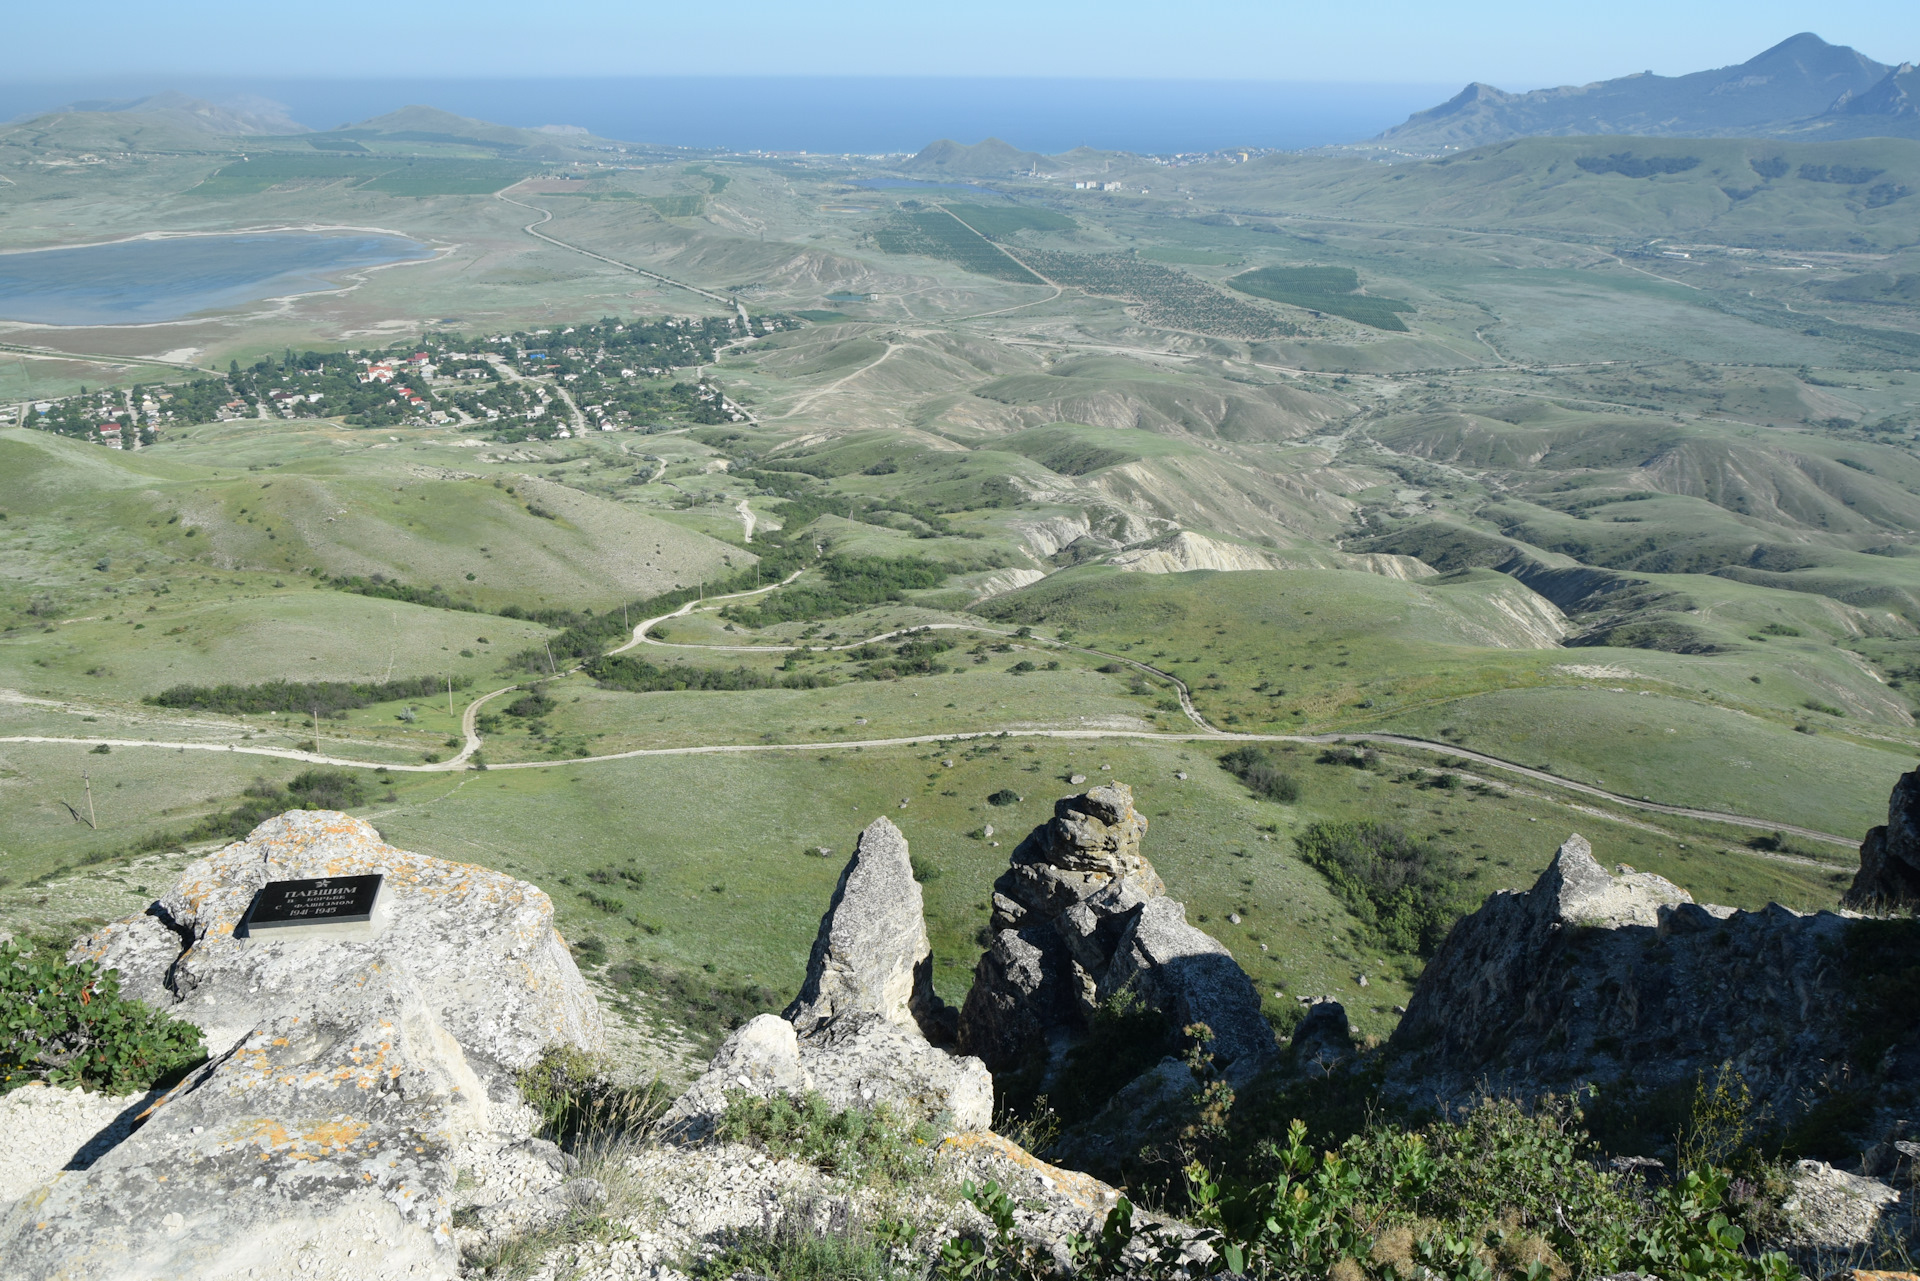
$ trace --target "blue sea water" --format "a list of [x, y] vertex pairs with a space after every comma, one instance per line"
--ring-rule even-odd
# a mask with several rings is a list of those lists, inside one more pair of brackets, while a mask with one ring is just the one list
[[246, 93], [285, 104], [294, 120], [324, 130], [417, 103], [510, 126], [575, 125], [617, 140], [701, 148], [859, 153], [912, 152], [941, 137], [969, 143], [994, 135], [1024, 149], [1054, 154], [1080, 145], [1157, 154], [1243, 147], [1302, 148], [1361, 140], [1453, 95], [1460, 86], [1428, 84], [1311, 84], [1264, 81], [872, 76], [726, 76], [343, 80], [160, 78], [34, 84], [11, 79], [0, 86], [0, 120], [91, 98], [132, 98], [170, 88], [213, 100]]
[[0, 319], [69, 326], [138, 324], [174, 320], [216, 308], [330, 287], [337, 276], [347, 270], [428, 257], [428, 247], [403, 237], [363, 233], [275, 232], [145, 239], [54, 249], [0, 254]]

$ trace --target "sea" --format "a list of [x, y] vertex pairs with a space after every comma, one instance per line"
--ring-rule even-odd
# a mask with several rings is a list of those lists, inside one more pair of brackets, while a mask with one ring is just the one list
[[703, 149], [870, 154], [913, 152], [941, 138], [971, 143], [995, 136], [1025, 150], [1054, 154], [1081, 146], [1163, 155], [1240, 148], [1302, 149], [1363, 140], [1452, 95], [1459, 86], [1431, 84], [1073, 78], [898, 77], [876, 76], [726, 76], [439, 79], [235, 79], [134, 77], [38, 84], [12, 80], [0, 85], [0, 121], [91, 99], [129, 99], [169, 89], [212, 100], [258, 97], [282, 104], [295, 121], [323, 131], [417, 103], [500, 124], [573, 126], [615, 140]]

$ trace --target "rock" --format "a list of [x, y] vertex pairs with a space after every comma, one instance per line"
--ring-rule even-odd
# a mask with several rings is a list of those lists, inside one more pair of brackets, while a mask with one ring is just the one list
[[1293, 1031], [1290, 1047], [1297, 1068], [1316, 1068], [1323, 1073], [1355, 1053], [1350, 1022], [1342, 1004], [1328, 997], [1310, 1003], [1307, 1013]]
[[912, 1118], [933, 1121], [949, 1134], [990, 1129], [993, 1117], [993, 1078], [978, 1058], [951, 1054], [932, 1045], [911, 1026], [904, 1028], [874, 1016], [841, 1019], [824, 1027], [803, 1042], [801, 1060], [807, 1087], [818, 1091], [835, 1109], [868, 1108], [883, 1102]]
[[[600, 1041], [599, 1013], [553, 924], [551, 902], [538, 889], [500, 874], [393, 849], [363, 821], [328, 811], [296, 811], [262, 823], [246, 840], [189, 865], [180, 883], [143, 916], [112, 924], [75, 945], [72, 954], [121, 971], [125, 989], [205, 1028], [211, 1059], [147, 1109], [137, 1130], [18, 1201], [0, 1228], [0, 1251], [13, 1278], [69, 1277], [109, 1267], [114, 1278], [198, 1276], [452, 1277], [456, 1267], [448, 1216], [456, 1168], [471, 1145], [524, 1137], [532, 1114], [516, 1105], [511, 1073], [561, 1041], [593, 1047]], [[391, 896], [390, 924], [378, 937], [360, 940], [233, 935], [255, 892], [270, 879], [385, 872]]]
[[951, 1054], [928, 1039], [953, 1040], [952, 1013], [934, 996], [920, 885], [913, 879], [907, 841], [884, 816], [863, 831], [821, 924], [802, 989], [783, 1016], [759, 1015], [732, 1034], [711, 1060], [706, 1071], [663, 1115], [657, 1133], [683, 1145], [709, 1138], [731, 1091], [743, 1090], [760, 1097], [816, 1091], [835, 1109], [871, 1108], [884, 1102], [912, 1119], [937, 1122], [949, 1133], [983, 1130], [992, 1123], [993, 1079], [978, 1057]]
[[1791, 1190], [1782, 1204], [1789, 1226], [1783, 1245], [1792, 1248], [1851, 1252], [1873, 1243], [1884, 1218], [1890, 1218], [1901, 1198], [1898, 1191], [1877, 1179], [1846, 1173], [1820, 1161], [1798, 1160], [1790, 1176]]
[[1071, 775], [1068, 780], [1069, 784], [1073, 786], [1080, 786], [1086, 782], [1086, 775], [1076, 773]]
[[1177, 1028], [1204, 1022], [1214, 1033], [1209, 1047], [1217, 1069], [1230, 1080], [1242, 1081], [1269, 1064], [1278, 1050], [1273, 1029], [1265, 1018], [1253, 983], [1221, 943], [1186, 922], [1184, 905], [1162, 895], [1145, 901], [1134, 915], [1098, 985], [1103, 996], [1132, 986], [1148, 1004], [1165, 1012]]
[[1890, 795], [1887, 825], [1871, 828], [1861, 847], [1861, 865], [1844, 901], [1851, 907], [1910, 905], [1920, 901], [1920, 769], [1900, 776]]
[[[109, 925], [73, 945], [69, 960], [92, 960], [120, 972], [124, 991], [206, 1029], [209, 1052], [220, 1053], [264, 1020], [287, 1012], [290, 1002], [325, 1002], [336, 983], [375, 959], [399, 961], [485, 1080], [495, 1083], [535, 1060], [547, 1046], [567, 1043], [598, 1049], [604, 1037], [599, 1011], [553, 922], [552, 902], [540, 889], [501, 873], [395, 849], [364, 821], [332, 811], [292, 811], [262, 823], [246, 839], [186, 866], [179, 883], [141, 915]], [[372, 873], [384, 873], [393, 924], [378, 939], [359, 941], [286, 938], [265, 934], [239, 939], [233, 933], [260, 887], [271, 880]]]
[[1802, 915], [1775, 904], [1755, 913], [1695, 903], [1682, 889], [1650, 873], [1610, 874], [1595, 861], [1585, 840], [1568, 839], [1530, 891], [1497, 893], [1454, 927], [1427, 966], [1387, 1047], [1390, 1087], [1411, 1098], [1465, 1101], [1487, 1092], [1536, 1096], [1592, 1083], [1624, 1100], [1667, 1088], [1690, 1089], [1699, 1076], [1729, 1062], [1777, 1123], [1788, 1124], [1841, 1077], [1896, 1095], [1920, 1085], [1920, 1055], [1908, 1029], [1870, 1063], [1855, 1062], [1859, 1035], [1847, 1012], [1858, 1003], [1849, 987], [1847, 955], [1853, 922], [1833, 912]]
[[1042, 1054], [1053, 1073], [1102, 1002], [1129, 988], [1178, 1027], [1204, 1022], [1212, 1029], [1216, 1066], [1237, 1082], [1275, 1060], [1278, 1048], [1250, 980], [1220, 943], [1186, 922], [1184, 906], [1166, 896], [1164, 885], [1140, 849], [1147, 826], [1124, 783], [1109, 783], [1056, 802], [1054, 817], [1016, 846], [992, 896], [992, 940], [980, 961], [959, 1021], [960, 1046], [1000, 1073], [1028, 1067]]
[[943, 1009], [931, 983], [931, 949], [924, 922], [922, 891], [913, 875], [906, 838], [892, 822], [882, 816], [862, 832], [819, 929], [801, 990], [783, 1014], [803, 1036], [847, 1015], [872, 1014], [899, 1025], [918, 1025], [922, 1031], [947, 1040], [952, 1034], [941, 1026]]

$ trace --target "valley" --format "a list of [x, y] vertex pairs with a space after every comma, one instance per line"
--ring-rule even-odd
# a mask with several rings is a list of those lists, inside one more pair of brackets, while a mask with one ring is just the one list
[[[1389, 1035], [1424, 961], [1371, 937], [1296, 845], [1313, 824], [1378, 819], [1458, 853], [1461, 903], [1530, 884], [1576, 826], [1602, 862], [1657, 872], [1721, 904], [1831, 906], [1920, 743], [1920, 314], [1912, 297], [1920, 142], [1540, 137], [1398, 165], [1334, 154], [1172, 164], [1106, 151], [1033, 158], [950, 144], [893, 160], [688, 154], [502, 129], [415, 109], [343, 134], [249, 140], [246, 152], [76, 116], [0, 132], [0, 250], [275, 227], [381, 229], [430, 248], [430, 258], [148, 325], [0, 328], [0, 795], [0, 927], [50, 933], [129, 912], [262, 787], [333, 769], [363, 780], [357, 812], [405, 848], [509, 871], [544, 886], [589, 973], [672, 975], [639, 995], [704, 1043], [793, 990], [852, 833], [885, 812], [913, 838], [942, 993], [964, 995], [1005, 853], [1079, 777], [1132, 783], [1160, 875], [1254, 977], [1276, 1021], [1307, 995], [1338, 993], [1364, 1034]], [[1255, 793], [1220, 758], [1254, 744], [1297, 784], [1289, 801]], [[269, 711], [205, 691], [298, 685]], [[365, 702], [319, 708], [320, 687], [366, 687]], [[443, 691], [375, 698], [397, 680]], [[594, 878], [634, 860], [641, 882]]]

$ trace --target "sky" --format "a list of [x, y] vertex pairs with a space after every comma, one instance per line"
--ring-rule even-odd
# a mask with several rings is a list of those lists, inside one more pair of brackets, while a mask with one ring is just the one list
[[515, 0], [332, 0], [324, 6], [209, 0], [182, 5], [140, 0], [69, 0], [66, 4], [14, 5], [6, 18], [9, 82], [69, 82], [121, 76], [486, 77], [765, 75], [1214, 79], [1288, 82], [1462, 84], [1477, 79], [1511, 91], [1589, 81], [1644, 70], [1675, 74], [1739, 62], [1804, 29], [1885, 62], [1920, 59], [1920, 4], [1913, 0], [1695, 0], [1691, 3], [1615, 0], [1601, 9], [1535, 0], [1380, 0], [1343, 4], [1301, 0], [978, 0], [964, 5], [914, 3], [910, 0], [672, 0], [572, 0], [561, 6]]

